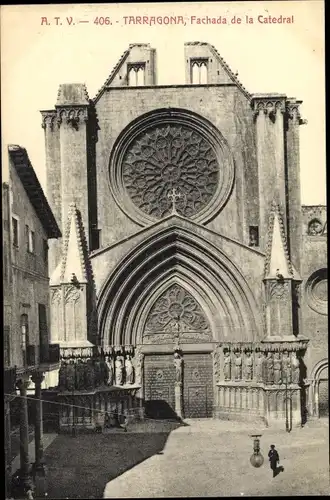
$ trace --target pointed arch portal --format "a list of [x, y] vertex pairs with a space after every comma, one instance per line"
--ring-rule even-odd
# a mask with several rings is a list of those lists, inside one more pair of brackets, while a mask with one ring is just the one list
[[[177, 316], [176, 327], [174, 317], [167, 323], [170, 328], [176, 330], [178, 322], [187, 342], [222, 341], [232, 342], [253, 341], [261, 337], [258, 310], [253, 295], [240, 271], [221, 250], [188, 229], [180, 227], [174, 223], [174, 225], [161, 230], [147, 239], [130, 252], [108, 278], [100, 292], [98, 307], [100, 341], [104, 345], [134, 345], [148, 343], [164, 343], [171, 332], [162, 331], [160, 323], [176, 312]], [[151, 336], [150, 323], [153, 312], [158, 307], [162, 319]], [[180, 307], [188, 302], [184, 317], [178, 314]], [[176, 290], [179, 300], [170, 300], [168, 294]], [[166, 298], [168, 310], [161, 310], [161, 303], [165, 308]], [[199, 320], [200, 328], [196, 327]]]

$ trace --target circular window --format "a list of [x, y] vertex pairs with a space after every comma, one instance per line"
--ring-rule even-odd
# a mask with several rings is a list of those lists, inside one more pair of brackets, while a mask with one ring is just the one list
[[163, 110], [143, 117], [135, 122], [125, 130], [116, 143], [110, 159], [110, 187], [117, 203], [126, 214], [141, 225], [145, 225], [175, 213], [199, 222], [207, 222], [226, 202], [233, 184], [234, 170], [230, 152], [224, 140], [215, 128], [197, 116], [181, 110]]
[[307, 281], [306, 286], [306, 291], [308, 299], [308, 303], [311, 308], [317, 312], [321, 314], [327, 314], [327, 303], [328, 299], [327, 284], [327, 269], [324, 268], [317, 271], [312, 274]]

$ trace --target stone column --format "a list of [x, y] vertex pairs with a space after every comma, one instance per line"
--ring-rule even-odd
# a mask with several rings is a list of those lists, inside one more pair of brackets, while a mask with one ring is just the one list
[[57, 114], [57, 120], [59, 127], [59, 133], [61, 168], [61, 211], [62, 229], [65, 230], [65, 224], [68, 218], [69, 206], [72, 201], [75, 201], [81, 214], [87, 245], [89, 248], [89, 238], [90, 234], [89, 221], [89, 212], [88, 159], [87, 151], [88, 143], [88, 133], [87, 126], [89, 115], [88, 111], [89, 105], [89, 100], [86, 87], [82, 84], [61, 84], [59, 88], [58, 97], [56, 106]]
[[[61, 210], [61, 170], [60, 147], [59, 127], [57, 123], [57, 113], [55, 109], [53, 110], [41, 111], [42, 117], [42, 124], [45, 134], [45, 149], [46, 171], [46, 187], [47, 199], [58, 224], [61, 229], [62, 227]], [[61, 239], [52, 239], [48, 241], [49, 249], [49, 275], [51, 276], [56, 267], [59, 262], [61, 254]]]
[[43, 468], [42, 462], [43, 454], [43, 411], [41, 393], [41, 385], [44, 378], [43, 373], [36, 372], [32, 376], [32, 380], [35, 385], [35, 448], [35, 462], [36, 470], [41, 468]]
[[27, 487], [30, 485], [29, 468], [30, 470], [29, 461], [29, 439], [28, 416], [27, 391], [29, 384], [29, 379], [27, 378], [18, 379], [17, 386], [20, 392], [20, 456], [21, 478], [23, 485]]
[[259, 188], [260, 221], [259, 228], [260, 248], [264, 252], [267, 242], [267, 229], [268, 225], [269, 209], [274, 199], [279, 203], [282, 209], [285, 221], [286, 219], [286, 186], [285, 163], [284, 136], [284, 125], [283, 114], [285, 110], [286, 95], [258, 94], [253, 96], [252, 103], [255, 115], [257, 155], [258, 166]]
[[175, 385], [175, 411], [179, 418], [183, 418], [182, 411], [182, 383], [178, 382], [176, 382]]
[[11, 466], [11, 432], [10, 409], [10, 398], [6, 395], [4, 399], [5, 427], [5, 465], [6, 469], [5, 484], [6, 497], [10, 498], [11, 482], [12, 469]]
[[181, 354], [178, 350], [175, 350], [174, 355], [175, 377], [175, 412], [179, 418], [183, 418], [182, 405], [182, 392], [183, 370], [183, 358]]
[[302, 102], [291, 98], [286, 101], [285, 132], [286, 151], [287, 171], [287, 179], [289, 202], [288, 224], [289, 226], [288, 230], [290, 237], [290, 256], [296, 270], [300, 273], [301, 269], [302, 235], [302, 221], [301, 200], [300, 177], [299, 136], [299, 126], [308, 122], [300, 117], [300, 105]]

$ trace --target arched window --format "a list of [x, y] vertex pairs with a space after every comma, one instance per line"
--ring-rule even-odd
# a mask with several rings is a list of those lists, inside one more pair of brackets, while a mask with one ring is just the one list
[[144, 86], [145, 71], [143, 67], [140, 67], [137, 71], [137, 86]]
[[128, 85], [131, 86], [136, 86], [137, 83], [136, 78], [136, 72], [134, 67], [131, 67], [128, 72]]
[[199, 84], [199, 67], [197, 63], [194, 63], [192, 66], [192, 83], [195, 84]]
[[200, 67], [200, 84], [207, 84], [207, 67], [206, 63], [202, 63]]
[[207, 59], [198, 59], [194, 60], [191, 60], [191, 83], [194, 84], [207, 84], [208, 80], [208, 63]]
[[127, 75], [128, 86], [136, 87], [137, 86], [144, 86], [145, 84], [145, 64], [143, 63], [135, 63], [137, 64], [132, 64], [128, 65], [128, 77]]

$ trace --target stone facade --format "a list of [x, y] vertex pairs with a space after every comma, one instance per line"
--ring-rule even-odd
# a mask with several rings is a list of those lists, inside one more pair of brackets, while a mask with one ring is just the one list
[[[11, 428], [15, 421], [15, 410], [19, 409], [20, 455], [20, 476], [23, 489], [30, 486], [32, 473], [29, 455], [29, 423], [35, 426], [35, 451], [34, 478], [40, 473], [44, 476], [42, 461], [43, 454], [42, 435], [42, 420], [41, 387], [45, 374], [59, 367], [59, 345], [50, 345], [49, 283], [48, 264], [48, 241], [60, 237], [61, 233], [24, 148], [12, 144], [8, 148], [8, 177], [2, 186], [3, 259], [4, 307], [4, 381], [5, 393], [4, 397], [5, 423], [6, 497], [11, 497], [11, 474], [16, 472], [12, 467]], [[27, 389], [33, 389], [34, 396], [32, 421], [29, 422], [27, 393]]]
[[[308, 381], [314, 365], [323, 358], [310, 327], [318, 327], [320, 337], [327, 339], [323, 326], [324, 312], [326, 269], [324, 255], [316, 250], [315, 241], [325, 250], [324, 221], [321, 236], [317, 224], [308, 230], [318, 234], [305, 235], [308, 207], [302, 209], [300, 198], [299, 147], [299, 126], [305, 123], [299, 112], [300, 101], [282, 94], [249, 94], [214, 47], [205, 42], [185, 43], [186, 85], [158, 86], [154, 51], [149, 44], [132, 44], [125, 52], [93, 100], [89, 98], [85, 87], [79, 84], [61, 85], [55, 109], [42, 112], [45, 132], [49, 198], [64, 234], [62, 248], [58, 243], [51, 248], [52, 335], [62, 346], [64, 363], [65, 349], [97, 346], [92, 363], [104, 361], [109, 348], [129, 352], [139, 361], [135, 390], [126, 389], [132, 398], [138, 398], [147, 409], [160, 407], [160, 401], [180, 416], [188, 415], [240, 419], [249, 415], [275, 425], [289, 418], [299, 425], [306, 412]], [[181, 381], [176, 380], [174, 361], [180, 359], [183, 371]], [[112, 387], [123, 387], [123, 382], [117, 376], [107, 390], [111, 399]], [[314, 306], [305, 313], [309, 293]]]

